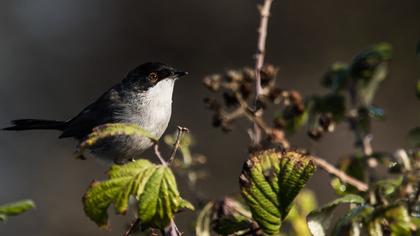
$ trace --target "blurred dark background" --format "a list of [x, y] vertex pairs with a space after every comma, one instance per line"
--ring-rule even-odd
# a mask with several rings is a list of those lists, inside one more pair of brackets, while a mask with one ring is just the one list
[[[254, 0], [179, 1], [43, 0], [2, 0], [0, 4], [0, 126], [7, 126], [9, 120], [17, 118], [35, 118], [66, 119], [72, 117], [109, 87], [120, 80], [132, 68], [146, 61], [162, 61], [191, 72], [190, 78], [177, 82], [174, 94], [174, 111], [168, 133], [175, 131], [176, 125], [188, 126], [199, 142], [194, 150], [209, 157], [208, 166], [211, 177], [199, 183], [199, 189], [211, 199], [238, 192], [238, 177], [246, 152], [247, 138], [244, 125], [227, 135], [211, 127], [211, 113], [205, 109], [202, 100], [207, 92], [200, 80], [207, 74], [252, 64], [256, 45], [257, 14]], [[378, 150], [392, 151], [406, 145], [405, 135], [409, 129], [419, 123], [419, 105], [414, 96], [415, 81], [420, 77], [419, 61], [415, 56], [415, 45], [420, 36], [420, 1], [362, 0], [345, 1], [321, 0], [311, 4], [289, 0], [276, 0], [273, 5], [267, 45], [267, 61], [280, 66], [281, 70], [278, 82], [285, 88], [294, 88], [307, 95], [323, 91], [319, 84], [321, 76], [330, 64], [338, 60], [347, 62], [360, 50], [380, 41], [390, 42], [396, 51], [387, 77], [374, 103], [384, 108], [388, 115], [385, 122], [375, 123], [373, 147]], [[0, 235], [120, 235], [128, 218], [112, 217], [112, 232], [107, 232], [99, 229], [83, 214], [81, 197], [92, 179], [101, 178], [107, 167], [93, 160], [81, 161], [73, 159], [75, 143], [70, 140], [57, 140], [58, 132], [0, 132], [0, 204], [30, 197], [37, 203], [37, 209], [0, 225]], [[325, 136], [319, 144], [313, 144], [303, 133], [291, 138], [295, 147], [311, 147], [319, 155], [333, 162], [352, 151], [353, 137], [343, 125], [335, 134]], [[319, 170], [308, 186], [315, 191], [321, 204], [333, 197], [327, 174]], [[184, 229], [193, 223], [185, 220], [192, 217], [193, 213], [185, 212], [178, 216]], [[188, 200], [190, 194], [184, 184], [180, 184], [181, 190]]]

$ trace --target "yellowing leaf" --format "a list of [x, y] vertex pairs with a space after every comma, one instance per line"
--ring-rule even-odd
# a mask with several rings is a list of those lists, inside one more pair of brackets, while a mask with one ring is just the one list
[[98, 141], [114, 136], [141, 136], [149, 138], [153, 141], [159, 140], [153, 135], [149, 132], [141, 127], [135, 124], [125, 123], [110, 123], [108, 124], [102, 125], [95, 128], [88, 136], [79, 146], [80, 151], [84, 150], [95, 145]]
[[194, 209], [190, 203], [181, 198], [172, 172], [168, 166], [164, 165], [156, 165], [146, 160], [141, 159], [124, 165], [116, 165], [112, 166], [108, 174], [110, 179], [102, 182], [94, 182], [87, 191], [83, 199], [85, 214], [99, 226], [103, 226], [107, 225], [108, 219], [107, 211], [110, 205], [114, 204], [115, 210], [120, 214], [125, 214], [127, 210], [130, 196], [133, 196], [138, 202], [138, 216], [143, 227], [154, 227], [163, 229], [168, 225], [176, 212], [183, 208]]

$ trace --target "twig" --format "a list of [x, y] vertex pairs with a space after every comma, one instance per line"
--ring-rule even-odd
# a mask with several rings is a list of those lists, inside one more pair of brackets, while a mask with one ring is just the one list
[[123, 236], [128, 236], [132, 234], [139, 225], [140, 224], [140, 220], [138, 217], [136, 220], [132, 222], [126, 231]]
[[163, 157], [162, 156], [159, 150], [159, 146], [157, 142], [154, 146], [154, 150], [155, 154], [158, 158], [160, 162], [164, 165], [166, 165], [167, 164]]
[[175, 157], [177, 150], [179, 149], [181, 138], [184, 132], [189, 132], [189, 130], [188, 129], [184, 127], [178, 126], [178, 132], [175, 144], [170, 157], [167, 163], [171, 163]]
[[[268, 23], [270, 12], [271, 4], [273, 0], [264, 0], [263, 4], [258, 6], [260, 15], [260, 22], [258, 30], [258, 34], [257, 51], [255, 55], [255, 66], [254, 70], [256, 82], [256, 87], [255, 106], [258, 110], [257, 104], [258, 106], [258, 99], [262, 92], [261, 81], [261, 71], [264, 64], [265, 49], [267, 33]], [[258, 124], [254, 123], [254, 133], [252, 142], [256, 147], [261, 141], [261, 132], [260, 128]], [[257, 115], [262, 117], [262, 111]]]
[[368, 185], [348, 175], [335, 167], [322, 158], [311, 156], [311, 158], [318, 166], [322, 168], [329, 173], [339, 178], [342, 182], [347, 183], [355, 187], [360, 191], [364, 192], [368, 190]]

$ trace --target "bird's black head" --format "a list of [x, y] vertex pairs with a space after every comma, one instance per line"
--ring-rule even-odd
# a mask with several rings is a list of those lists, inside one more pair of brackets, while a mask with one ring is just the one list
[[182, 76], [188, 75], [188, 72], [181, 71], [174, 68], [165, 64], [157, 62], [148, 62], [141, 65], [130, 71], [123, 82], [134, 83], [144, 89], [152, 87], [161, 81], [165, 79], [176, 79]]

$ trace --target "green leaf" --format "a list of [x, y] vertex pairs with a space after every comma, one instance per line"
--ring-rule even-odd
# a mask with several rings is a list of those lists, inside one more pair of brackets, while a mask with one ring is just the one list
[[327, 230], [330, 226], [331, 221], [333, 217], [333, 213], [336, 207], [341, 204], [347, 203], [360, 204], [364, 204], [364, 199], [357, 195], [352, 194], [348, 194], [331, 202], [324, 206], [318, 209], [311, 212], [307, 217], [308, 225], [310, 230], [313, 235], [321, 236], [326, 235]]
[[15, 216], [23, 213], [31, 209], [35, 208], [35, 205], [33, 201], [31, 200], [24, 200], [20, 201], [3, 205], [0, 205], [0, 221], [5, 221], [10, 216]]
[[408, 137], [410, 144], [415, 147], [420, 147], [420, 127], [417, 127], [413, 129], [409, 132]]
[[93, 132], [89, 134], [87, 138], [80, 143], [79, 148], [80, 152], [81, 152], [96, 145], [97, 143], [113, 136], [128, 136], [130, 137], [135, 136], [139, 136], [146, 137], [150, 139], [155, 142], [157, 142], [157, 138], [149, 132], [139, 126], [135, 124], [127, 123], [111, 123], [103, 125], [94, 128]]
[[280, 152], [273, 150], [267, 150], [253, 154], [250, 158], [244, 165], [240, 179], [240, 187], [242, 196], [252, 212], [252, 217], [266, 234], [271, 235], [279, 233], [282, 222], [286, 217], [296, 196], [315, 171], [315, 166], [310, 158], [299, 153], [291, 151], [285, 152]]
[[418, 99], [420, 99], [420, 80], [418, 80], [416, 86], [416, 94]]
[[116, 165], [112, 166], [108, 173], [109, 180], [101, 182], [93, 182], [83, 197], [84, 209], [87, 216], [99, 226], [106, 226], [108, 222], [108, 215], [107, 210], [111, 204], [114, 204], [115, 209], [118, 214], [125, 214], [128, 209], [129, 199], [132, 195], [138, 202], [138, 216], [143, 227], [156, 227], [162, 229], [167, 226], [175, 213], [184, 208], [193, 210], [193, 206], [188, 202], [184, 200], [180, 197], [174, 177], [169, 167], [165, 165], [156, 165], [146, 160], [141, 159], [124, 165]]

